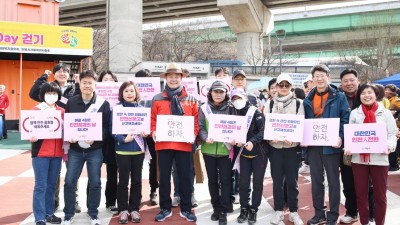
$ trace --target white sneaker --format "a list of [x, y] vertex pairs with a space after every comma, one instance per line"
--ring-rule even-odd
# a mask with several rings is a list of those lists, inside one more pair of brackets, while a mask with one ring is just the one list
[[280, 221], [283, 221], [284, 217], [284, 215], [283, 211], [275, 211], [275, 212], [272, 217], [270, 221], [271, 224], [278, 225], [282, 222]]
[[294, 225], [304, 225], [304, 223], [297, 212], [290, 212], [289, 215], [289, 221], [294, 223]]
[[179, 206], [180, 202], [180, 197], [178, 196], [174, 196], [174, 198], [172, 200], [172, 207], [176, 207]]
[[302, 166], [300, 167], [298, 172], [301, 173], [310, 173], [310, 169], [309, 165], [308, 165], [303, 162], [302, 161]]
[[91, 224], [92, 225], [101, 225], [101, 224], [100, 220], [96, 217], [97, 218], [90, 218]]
[[62, 224], [65, 225], [71, 225], [73, 221], [73, 217], [72, 217], [68, 220], [67, 221], [64, 217], [64, 220]]
[[234, 195], [233, 205], [234, 204], [239, 204], [240, 203], [240, 199], [239, 195]]
[[108, 208], [107, 206], [107, 211], [113, 214], [113, 215], [118, 214], [118, 208], [115, 206], [109, 206]]
[[191, 200], [192, 206], [193, 208], [198, 207], [198, 202], [195, 197], [195, 195], [196, 194], [192, 193]]
[[341, 218], [340, 217], [340, 222], [343, 223], [348, 224], [353, 222], [358, 221], [358, 216], [352, 216], [347, 214], [345, 215]]

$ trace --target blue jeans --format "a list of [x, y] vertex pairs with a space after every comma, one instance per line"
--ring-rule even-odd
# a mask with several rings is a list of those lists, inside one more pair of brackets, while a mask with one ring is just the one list
[[31, 159], [35, 177], [35, 184], [33, 194], [33, 210], [35, 221], [45, 221], [45, 215], [54, 215], [54, 197], [55, 187], [58, 176], [61, 169], [61, 165], [62, 157], [35, 157]]
[[83, 167], [86, 161], [87, 172], [89, 180], [89, 184], [88, 203], [88, 213], [91, 218], [97, 218], [98, 212], [98, 208], [100, 203], [101, 195], [101, 169], [103, 158], [102, 149], [98, 149], [87, 152], [79, 152], [75, 150], [70, 149], [68, 153], [68, 158], [67, 171], [65, 179], [64, 190], [64, 198], [65, 204], [64, 211], [66, 219], [70, 219], [74, 215], [75, 211], [75, 204], [76, 200], [75, 187], [76, 183], [82, 172]]

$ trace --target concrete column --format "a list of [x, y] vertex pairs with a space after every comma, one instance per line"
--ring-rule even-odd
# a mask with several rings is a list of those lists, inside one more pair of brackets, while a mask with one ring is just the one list
[[237, 48], [238, 59], [249, 63], [250, 64], [257, 64], [261, 62], [262, 58], [262, 41], [260, 40], [264, 34], [268, 34], [272, 29], [273, 31], [274, 23], [273, 14], [265, 7], [261, 0], [217, 0], [217, 5], [229, 26], [237, 36], [238, 43]]
[[260, 34], [262, 33], [256, 32], [243, 32], [245, 33], [241, 33], [237, 34], [237, 56], [238, 60], [242, 60], [249, 63], [250, 64], [257, 64], [262, 58], [262, 43], [260, 40]]
[[143, 32], [142, 28], [143, 20], [143, 1], [133, 0], [107, 0], [107, 7], [108, 19], [107, 26], [108, 30], [109, 62], [109, 69], [114, 72], [121, 74], [128, 73], [134, 66], [142, 61], [142, 40]]

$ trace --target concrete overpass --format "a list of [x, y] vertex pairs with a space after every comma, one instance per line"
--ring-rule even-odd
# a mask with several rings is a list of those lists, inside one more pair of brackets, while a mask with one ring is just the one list
[[274, 23], [273, 15], [270, 9], [275, 9], [289, 7], [342, 2], [353, 2], [354, 0], [247, 0], [204, 0], [200, 1], [196, 0], [96, 0], [68, 0], [60, 5], [60, 25], [87, 26], [99, 26], [107, 24], [108, 33], [109, 59], [109, 68], [114, 71], [120, 73], [129, 73], [133, 67], [142, 61], [142, 49], [141, 45], [143, 32], [142, 27], [143, 22], [169, 21], [168, 20], [220, 14], [222, 14], [234, 33], [237, 35], [238, 45], [237, 44], [238, 59], [245, 60], [250, 56], [260, 58], [262, 53], [262, 35], [268, 33], [273, 29]]
[[[217, 5], [217, 0], [143, 0], [143, 23], [163, 22], [164, 21], [189, 18], [210, 16], [217, 15], [222, 15]], [[111, 0], [67, 0], [60, 4], [60, 25], [97, 27], [106, 25], [107, 11], [107, 2]], [[260, 1], [269, 9], [275, 9], [300, 6], [336, 3], [340, 2], [344, 2], [347, 0], [264, 0]], [[124, 6], [125, 5], [130, 3], [139, 7], [138, 0], [126, 0]]]

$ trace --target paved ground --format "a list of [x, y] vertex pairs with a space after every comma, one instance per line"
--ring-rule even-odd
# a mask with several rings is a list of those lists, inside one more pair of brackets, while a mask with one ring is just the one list
[[[8, 140], [2, 140], [0, 145], [0, 197], [2, 205], [0, 212], [0, 225], [11, 224], [16, 224], [33, 225], [34, 221], [32, 213], [32, 195], [34, 183], [33, 172], [31, 165], [30, 152], [26, 150], [8, 149], [1, 148]], [[154, 222], [154, 215], [159, 211], [158, 206], [149, 206], [149, 197], [148, 170], [148, 165], [145, 165], [143, 171], [143, 203], [141, 208], [142, 224], [163, 224], [184, 225], [195, 224], [186, 221], [179, 217], [179, 208], [174, 208], [172, 217], [163, 222]], [[400, 172], [396, 172], [389, 175], [388, 189], [388, 207], [386, 224], [391, 225], [400, 225], [400, 221], [398, 215], [400, 212]], [[207, 184], [207, 180], [202, 184], [196, 184], [195, 190], [196, 196], [199, 201], [200, 205], [194, 210], [198, 218], [197, 224], [201, 225], [218, 224], [209, 219], [212, 212]], [[299, 178], [299, 214], [305, 221], [313, 216], [313, 210], [311, 198], [311, 190], [310, 177], [301, 175]], [[257, 224], [270, 224], [269, 221], [273, 213], [272, 182], [268, 169], [265, 176], [264, 185], [263, 201], [258, 214], [258, 220]], [[112, 215], [105, 210], [104, 199], [104, 193], [102, 199], [99, 216], [101, 220], [102, 224], [118, 224], [118, 218]], [[81, 206], [84, 206], [87, 178], [85, 168], [82, 177], [79, 181], [80, 194], [79, 199]], [[90, 224], [87, 216], [85, 207], [83, 207], [83, 212], [75, 216], [74, 224], [78, 225], [85, 224]], [[235, 219], [239, 214], [239, 205], [234, 205], [235, 211], [228, 215], [228, 224], [238, 224]], [[103, 192], [104, 192], [105, 177], [105, 166], [103, 166], [102, 179]], [[344, 199], [342, 195], [342, 203], [340, 207], [340, 213], [344, 215]], [[288, 221], [286, 214], [283, 224], [293, 224]], [[55, 215], [63, 216], [62, 210], [58, 210]], [[65, 176], [65, 167], [63, 167], [62, 175]], [[361, 223], [357, 222], [353, 225], [358, 225]], [[63, 206], [63, 200], [60, 205]]]

